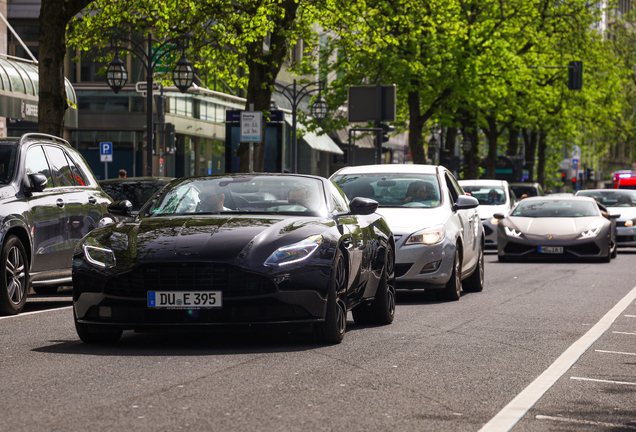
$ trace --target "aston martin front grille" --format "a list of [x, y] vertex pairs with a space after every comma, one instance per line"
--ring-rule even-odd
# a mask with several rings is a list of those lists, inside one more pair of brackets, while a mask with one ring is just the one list
[[138, 267], [130, 272], [114, 277], [107, 282], [104, 290], [105, 294], [126, 297], [145, 298], [148, 291], [198, 291], [221, 290], [224, 298], [252, 296], [272, 293], [276, 291], [276, 286], [271, 280], [265, 277], [243, 271], [235, 267], [228, 265], [204, 263], [163, 263], [152, 266], [146, 265]]

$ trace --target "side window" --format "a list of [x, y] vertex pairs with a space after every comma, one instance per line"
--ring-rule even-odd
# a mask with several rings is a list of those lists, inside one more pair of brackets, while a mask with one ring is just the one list
[[81, 186], [86, 186], [87, 184], [86, 178], [85, 176], [74, 163], [71, 158], [67, 155], [66, 155], [68, 163], [68, 165], [71, 171], [71, 175], [72, 175], [76, 185]]
[[47, 188], [53, 187], [53, 182], [49, 165], [46, 158], [42, 146], [34, 146], [29, 149], [27, 154], [26, 159], [25, 165], [26, 175], [33, 174], [37, 173], [42, 174], [47, 178]]
[[452, 202], [455, 203], [457, 202], [458, 196], [461, 194], [455, 186], [449, 174], [446, 174], [445, 177], [446, 183], [450, 193]]
[[69, 148], [70, 158], [74, 163], [80, 174], [83, 179], [86, 186], [98, 184], [94, 176], [92, 172], [86, 163], [84, 159], [80, 153], [72, 149]]
[[342, 191], [332, 180], [331, 183], [331, 195], [333, 203], [334, 209], [339, 212], [349, 212], [349, 207], [347, 201], [346, 195]]
[[66, 158], [62, 149], [58, 147], [49, 146], [45, 146], [47, 155], [48, 155], [52, 171], [52, 176], [56, 185], [61, 187], [72, 186], [75, 184]]

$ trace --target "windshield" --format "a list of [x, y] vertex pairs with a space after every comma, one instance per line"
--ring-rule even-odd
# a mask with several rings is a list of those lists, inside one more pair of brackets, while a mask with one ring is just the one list
[[594, 202], [569, 200], [551, 200], [541, 201], [537, 200], [529, 201], [520, 201], [518, 206], [513, 211], [511, 216], [528, 217], [538, 218], [545, 217], [579, 217], [600, 216], [598, 208]]
[[539, 196], [539, 194], [537, 188], [532, 186], [518, 186], [514, 185], [516, 186], [511, 186], [511, 188], [516, 196], [520, 197], [525, 194], [528, 197]]
[[463, 190], [469, 193], [478, 200], [480, 205], [502, 205], [506, 203], [506, 197], [504, 189], [500, 187], [476, 186], [468, 186], [462, 185]]
[[440, 189], [437, 176], [433, 174], [352, 174], [338, 176], [333, 179], [343, 191], [349, 200], [355, 197], [362, 197], [374, 199], [378, 202], [380, 207], [436, 207], [441, 204], [440, 195]]
[[596, 191], [592, 190], [590, 191], [581, 191], [576, 195], [593, 197], [594, 199], [607, 207], [632, 207], [636, 206], [636, 191], [620, 190]]
[[147, 181], [115, 181], [101, 184], [102, 189], [115, 201], [124, 200], [128, 200], [133, 204], [132, 211], [136, 212], [140, 210], [141, 208], [155, 192], [165, 185], [167, 182], [161, 182], [157, 181], [153, 182]]
[[239, 176], [235, 177], [202, 177], [188, 178], [174, 183], [160, 194], [157, 200], [149, 209], [148, 213], [152, 216], [192, 214], [242, 213], [278, 214], [311, 214], [326, 213], [322, 190], [321, 182], [315, 179], [292, 176]]
[[4, 143], [0, 145], [0, 184], [8, 184], [12, 177], [15, 163], [16, 149], [16, 145], [14, 144]]

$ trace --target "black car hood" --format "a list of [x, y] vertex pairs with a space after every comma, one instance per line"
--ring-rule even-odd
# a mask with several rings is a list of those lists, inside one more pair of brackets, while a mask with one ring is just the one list
[[318, 217], [262, 216], [224, 216], [215, 215], [188, 217], [183, 216], [147, 218], [139, 219], [134, 222], [112, 226], [110, 233], [99, 240], [114, 250], [119, 264], [129, 261], [129, 265], [145, 262], [187, 261], [224, 262], [248, 266], [261, 265], [273, 251], [282, 246], [294, 243], [312, 235], [319, 234], [334, 224], [333, 220]]

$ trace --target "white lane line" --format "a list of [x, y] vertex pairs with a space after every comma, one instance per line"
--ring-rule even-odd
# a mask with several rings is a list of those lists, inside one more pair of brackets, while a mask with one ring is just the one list
[[636, 426], [616, 424], [586, 420], [573, 419], [569, 418], [548, 416], [542, 415], [536, 415], [535, 418], [539, 420], [549, 420], [565, 422], [571, 423], [586, 424], [598, 426], [616, 428], [627, 429], [631, 429], [636, 430]]
[[632, 317], [636, 318], [636, 315], [625, 315], [625, 317]]
[[636, 356], [636, 353], [618, 352], [613, 351], [599, 350], [595, 350], [595, 352], [605, 353], [620, 354], [627, 355], [631, 355]]
[[64, 307], [37, 311], [23, 313], [16, 315], [15, 315], [0, 317], [0, 319], [18, 318], [34, 314], [42, 313], [46, 312], [55, 311], [72, 308], [74, 306], [68, 306]]
[[574, 380], [589, 381], [607, 383], [616, 384], [627, 385], [631, 385], [636, 386], [636, 383], [628, 382], [613, 381], [607, 380], [596, 379], [580, 377], [570, 377], [570, 379]]
[[614, 334], [621, 334], [632, 335], [636, 335], [636, 333], [627, 332], [613, 331]]
[[486, 424], [481, 428], [479, 432], [509, 431], [537, 402], [549, 388], [553, 386], [560, 377], [569, 370], [574, 363], [588, 350], [590, 346], [608, 330], [614, 322], [636, 298], [636, 286], [622, 299], [597, 323], [583, 336], [572, 345], [550, 366]]

